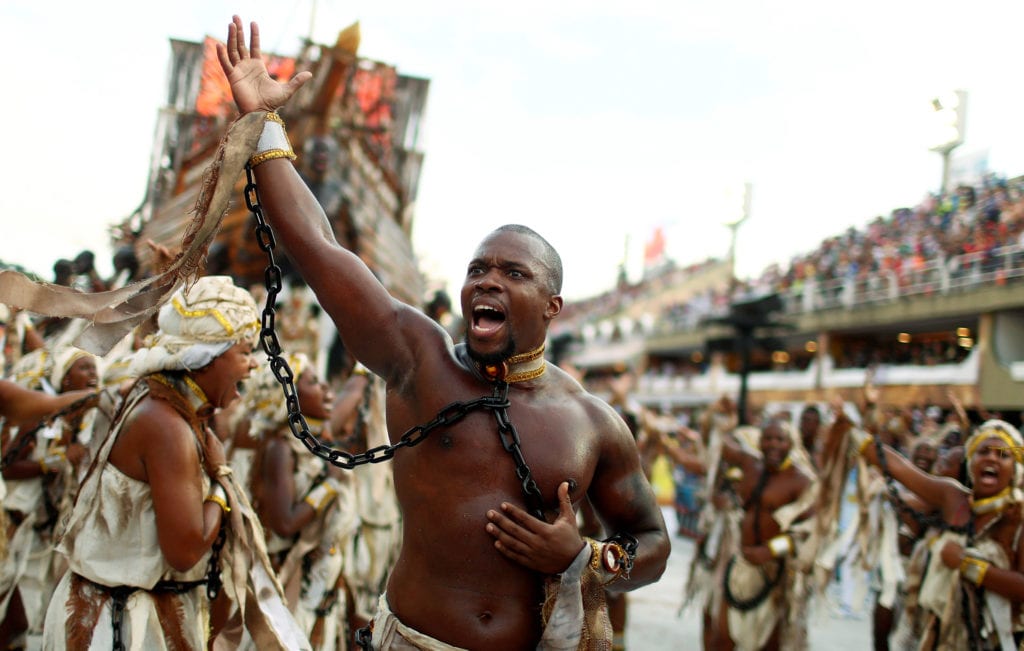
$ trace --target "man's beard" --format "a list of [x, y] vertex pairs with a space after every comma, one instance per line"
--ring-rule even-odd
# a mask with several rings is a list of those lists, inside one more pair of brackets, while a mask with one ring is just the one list
[[474, 350], [470, 342], [469, 329], [467, 325], [464, 339], [470, 358], [482, 366], [497, 365], [503, 362], [513, 356], [516, 349], [515, 339], [511, 336], [506, 346], [502, 351], [485, 355]]

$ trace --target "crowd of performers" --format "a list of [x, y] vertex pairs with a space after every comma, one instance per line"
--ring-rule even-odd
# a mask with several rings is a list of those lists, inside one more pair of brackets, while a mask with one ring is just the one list
[[[974, 423], [953, 395], [947, 419], [925, 418], [923, 431], [917, 431], [904, 409], [888, 404], [868, 374], [862, 397], [856, 404], [838, 399], [827, 405], [808, 403], [796, 412], [783, 408], [754, 417], [751, 425], [739, 425], [735, 403], [724, 397], [704, 411], [694, 428], [680, 427], [675, 419], [638, 409], [648, 450], [667, 455], [687, 472], [703, 478], [703, 494], [694, 555], [685, 586], [683, 608], [701, 612], [703, 649], [808, 649], [807, 620], [835, 609], [837, 581], [864, 582], [854, 593], [864, 595], [875, 649], [1009, 650], [1023, 648], [1024, 546], [1021, 539], [1024, 468], [1024, 440], [1014, 425], [989, 413]], [[853, 518], [840, 518], [845, 503], [853, 506]]]
[[[74, 346], [80, 321], [45, 322], [17, 312], [7, 314], [6, 377], [0, 381], [3, 491], [0, 579], [0, 648], [116, 648], [130, 637], [132, 648], [207, 648], [236, 649], [351, 649], [354, 631], [370, 619], [401, 544], [400, 519], [389, 464], [369, 464], [345, 471], [310, 453], [288, 425], [289, 409], [281, 383], [255, 344], [260, 319], [252, 295], [223, 276], [205, 276], [175, 294], [153, 323], [139, 329], [102, 358]], [[386, 443], [383, 381], [356, 364], [329, 387], [306, 353], [285, 355], [308, 430], [324, 443], [353, 454]], [[194, 432], [195, 449], [165, 448], [161, 430], [185, 427]]]
[[[400, 517], [388, 464], [368, 464], [346, 472], [316, 456], [291, 432], [289, 405], [274, 366], [253, 351], [259, 325], [255, 299], [225, 276], [205, 276], [177, 293], [148, 328], [140, 328], [103, 358], [73, 346], [80, 322], [36, 323], [24, 313], [8, 313], [5, 344], [7, 376], [0, 383], [3, 489], [0, 583], [0, 648], [18, 648], [34, 637], [46, 648], [117, 648], [126, 626], [133, 640], [201, 648], [212, 633], [211, 648], [351, 648], [354, 631], [370, 619], [401, 544]], [[684, 589], [684, 606], [702, 612], [704, 649], [807, 649], [807, 623], [842, 571], [867, 577], [873, 640], [877, 649], [1022, 649], [1024, 442], [1017, 428], [996, 416], [971, 420], [953, 396], [948, 420], [925, 419], [920, 430], [898, 409], [868, 379], [860, 401], [805, 406], [798, 413], [766, 411], [748, 425], [740, 425], [735, 404], [725, 397], [709, 407], [692, 429], [639, 407], [629, 399], [629, 385], [613, 379], [609, 398], [640, 440], [642, 454], [663, 454], [704, 481], [696, 549]], [[383, 381], [357, 364], [333, 388], [322, 380], [309, 354], [286, 354], [305, 422], [318, 439], [353, 454], [387, 443]], [[157, 429], [184, 426], [195, 432], [196, 449], [184, 455], [160, 448]], [[625, 597], [608, 595], [612, 621], [620, 646], [625, 625]], [[855, 517], [840, 527], [849, 477], [854, 477]], [[601, 529], [582, 509], [580, 524], [590, 534]], [[168, 503], [181, 520], [167, 520]], [[184, 503], [204, 505], [189, 515]]]

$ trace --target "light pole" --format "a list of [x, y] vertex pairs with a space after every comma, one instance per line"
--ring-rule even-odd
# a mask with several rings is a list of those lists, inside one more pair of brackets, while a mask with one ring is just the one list
[[750, 216], [750, 212], [752, 189], [752, 184], [747, 181], [744, 185], [741, 211], [739, 217], [732, 221], [725, 222], [724, 225], [730, 229], [730, 242], [728, 255], [728, 259], [730, 274], [730, 282], [732, 283], [736, 281], [735, 260], [737, 232], [740, 225], [746, 221]]
[[942, 158], [942, 173], [940, 189], [940, 194], [944, 194], [948, 191], [951, 155], [954, 149], [963, 143], [965, 130], [967, 93], [962, 90], [956, 90], [951, 93], [933, 98], [931, 102], [933, 112], [931, 117], [932, 121], [931, 145], [930, 150], [939, 153]]

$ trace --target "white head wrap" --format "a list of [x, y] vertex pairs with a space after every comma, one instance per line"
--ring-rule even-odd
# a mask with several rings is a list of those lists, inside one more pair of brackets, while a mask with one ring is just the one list
[[70, 370], [74, 363], [83, 358], [92, 358], [97, 365], [98, 376], [103, 376], [99, 371], [100, 359], [91, 353], [82, 349], [72, 346], [63, 346], [53, 352], [53, 364], [49, 376], [49, 382], [51, 386], [59, 392], [62, 390], [62, 384], [65, 377]]
[[131, 351], [126, 354], [108, 360], [104, 367], [102, 378], [102, 383], [106, 385], [119, 384], [135, 377], [132, 373], [132, 367], [135, 358], [139, 351]]
[[[1024, 439], [1017, 428], [1003, 420], [991, 419], [982, 423], [967, 440], [964, 445], [965, 461], [968, 465], [969, 474], [970, 462], [980, 444], [984, 441], [991, 438], [998, 438], [1004, 441], [1012, 454], [1015, 462], [1014, 467], [1013, 488], [1018, 489], [1024, 481]], [[1022, 500], [1019, 491], [1014, 490], [1020, 502]], [[974, 478], [970, 477], [973, 483]]]
[[49, 378], [52, 373], [54, 366], [53, 356], [47, 348], [39, 348], [24, 355], [15, 363], [10, 372], [9, 377], [16, 383], [26, 388], [34, 390], [44, 390], [51, 394], [56, 393], [49, 383]]
[[[244, 393], [244, 410], [251, 417], [250, 434], [255, 437], [262, 436], [265, 432], [279, 429], [287, 420], [287, 405], [281, 385], [269, 364], [261, 364], [258, 370], [246, 381]], [[296, 382], [303, 371], [311, 368], [310, 361], [306, 354], [298, 353], [284, 356]]]
[[255, 302], [249, 292], [236, 286], [228, 276], [207, 276], [197, 280], [195, 284], [177, 291], [161, 309], [158, 318], [159, 329], [147, 347], [136, 352], [129, 373], [137, 377], [160, 371], [199, 370], [237, 343], [254, 340], [260, 327]]

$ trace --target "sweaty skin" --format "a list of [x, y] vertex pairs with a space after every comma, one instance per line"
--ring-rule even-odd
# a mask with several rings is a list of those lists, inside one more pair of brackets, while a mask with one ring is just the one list
[[[653, 582], [662, 575], [670, 547], [662, 516], [641, 468], [635, 443], [624, 423], [605, 402], [587, 393], [563, 371], [550, 364], [543, 376], [511, 386], [509, 415], [520, 436], [523, 453], [544, 498], [548, 518], [544, 523], [526, 514], [522, 491], [511, 456], [502, 448], [493, 414], [477, 411], [414, 446], [399, 449], [393, 460], [396, 492], [403, 512], [403, 547], [388, 583], [387, 597], [393, 611], [404, 624], [450, 644], [466, 648], [533, 649], [539, 641], [543, 578], [564, 570], [583, 547], [572, 508], [587, 494], [610, 531], [630, 533], [639, 539], [639, 553], [630, 578], [613, 582], [611, 589], [628, 590]], [[290, 252], [298, 270], [333, 320], [352, 355], [387, 382], [387, 425], [393, 442], [413, 426], [426, 424], [451, 402], [472, 400], [491, 393], [492, 386], [459, 364], [449, 335], [422, 311], [394, 299], [357, 255], [339, 246], [321, 208], [288, 159], [275, 159], [254, 168], [262, 205], [279, 241]], [[498, 230], [483, 240], [468, 267], [461, 298], [469, 348], [481, 358], [498, 359], [533, 350], [544, 343], [549, 323], [561, 311], [562, 299], [553, 287], [542, 241], [527, 233]], [[246, 47], [242, 22], [237, 16], [229, 27], [227, 44], [218, 46], [220, 60], [241, 113], [277, 109], [311, 76], [304, 71], [285, 84], [270, 79], [260, 57], [258, 27], [251, 25], [251, 47]]]

